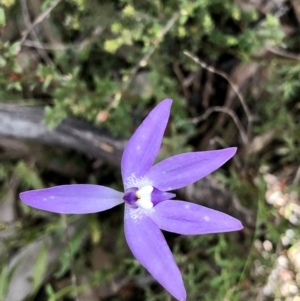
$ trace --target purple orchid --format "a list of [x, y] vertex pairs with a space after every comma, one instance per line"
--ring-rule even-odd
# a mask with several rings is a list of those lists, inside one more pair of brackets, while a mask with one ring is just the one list
[[121, 164], [121, 170], [125, 193], [119, 192], [107, 187], [96, 185], [84, 184], [64, 185], [55, 187], [24, 192], [20, 194], [21, 200], [29, 206], [46, 211], [65, 214], [82, 214], [98, 212], [109, 209], [124, 202], [125, 206], [125, 236], [130, 249], [136, 258], [163, 287], [179, 300], [186, 300], [186, 293], [180, 271], [176, 263], [160, 229], [180, 234], [189, 235], [225, 232], [239, 230], [243, 228], [242, 224], [236, 219], [226, 214], [195, 204], [178, 200], [171, 200], [176, 195], [168, 192], [185, 186], [195, 182], [219, 168], [237, 152], [235, 147], [219, 150], [199, 152], [190, 152], [170, 157], [152, 166], [159, 151], [165, 129], [168, 121], [172, 100], [166, 98], [152, 110], [130, 139], [124, 151]]

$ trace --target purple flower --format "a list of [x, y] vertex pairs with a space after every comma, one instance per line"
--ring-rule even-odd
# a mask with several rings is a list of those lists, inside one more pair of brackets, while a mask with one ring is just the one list
[[169, 117], [172, 100], [166, 99], [152, 110], [130, 139], [124, 151], [121, 164], [121, 170], [125, 194], [103, 186], [86, 184], [64, 185], [55, 187], [24, 192], [20, 194], [21, 200], [28, 205], [38, 209], [65, 214], [81, 214], [98, 212], [109, 209], [124, 202], [125, 206], [125, 236], [130, 249], [136, 258], [163, 287], [179, 300], [186, 300], [186, 293], [181, 275], [168, 246], [160, 229], [181, 234], [190, 235], [225, 232], [239, 230], [243, 228], [242, 224], [236, 219], [223, 213], [195, 204], [178, 200], [170, 200], [176, 196], [168, 191], [175, 190], [195, 182], [219, 168], [237, 152], [235, 147], [220, 150], [199, 152], [190, 152], [170, 157], [152, 166], [158, 153]]

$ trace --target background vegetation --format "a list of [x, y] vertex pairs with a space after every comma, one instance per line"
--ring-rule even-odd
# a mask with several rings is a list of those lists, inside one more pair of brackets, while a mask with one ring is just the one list
[[[235, 0], [165, 0], [145, 1], [123, 0], [106, 1], [90, 0], [0, 0], [0, 114], [18, 109], [20, 114], [14, 115], [8, 126], [4, 127], [4, 117], [0, 117], [0, 300], [10, 301], [71, 300], [150, 300], [173, 300], [146, 272], [132, 256], [125, 242], [123, 232], [123, 208], [86, 216], [60, 216], [31, 209], [19, 202], [18, 193], [25, 190], [71, 183], [96, 183], [122, 189], [118, 162], [101, 157], [100, 147], [109, 155], [122, 146], [154, 105], [167, 97], [175, 100], [159, 159], [179, 152], [214, 149], [236, 145], [240, 149], [234, 159], [208, 178], [177, 193], [184, 199], [227, 212], [241, 219], [245, 227], [242, 232], [188, 237], [165, 233], [184, 278], [189, 300], [269, 300], [300, 301], [300, 204], [299, 199], [300, 159], [300, 4], [298, 0]], [[77, 129], [88, 123], [90, 131], [108, 139], [111, 143], [99, 147], [99, 157], [89, 151], [92, 141], [81, 154], [78, 147], [58, 146], [48, 136], [32, 139], [30, 130], [20, 135], [20, 120], [32, 121], [34, 115], [25, 115], [25, 109], [43, 108], [43, 123], [35, 124], [35, 131], [45, 125], [55, 133], [72, 117], [85, 122], [76, 124]]]

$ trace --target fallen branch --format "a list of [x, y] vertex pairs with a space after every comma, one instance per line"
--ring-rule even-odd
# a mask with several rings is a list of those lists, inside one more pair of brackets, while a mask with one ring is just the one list
[[35, 141], [41, 143], [61, 146], [78, 151], [92, 157], [102, 159], [115, 166], [119, 166], [122, 152], [124, 148], [125, 142], [110, 138], [108, 133], [103, 130], [99, 129], [77, 119], [68, 118], [61, 123], [57, 128], [51, 130], [43, 123], [44, 111], [43, 107], [24, 106], [16, 105], [0, 104], [0, 135], [5, 136], [13, 137], [18, 139]]

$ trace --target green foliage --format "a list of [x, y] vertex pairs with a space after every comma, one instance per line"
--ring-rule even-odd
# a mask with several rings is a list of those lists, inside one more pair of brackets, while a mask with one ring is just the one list
[[[115, 103], [106, 120], [101, 125], [107, 127], [115, 135], [130, 135], [123, 129], [132, 129], [139, 120], [134, 120], [132, 108], [141, 105], [141, 95], [144, 107], [150, 104], [154, 97], [157, 102], [167, 96], [175, 99], [178, 109], [174, 115], [177, 119], [184, 118], [183, 99], [178, 96], [178, 85], [169, 67], [174, 61], [182, 63], [186, 71], [193, 70], [196, 66], [181, 52], [187, 49], [192, 52], [197, 52], [200, 44], [202, 56], [213, 59], [217, 58], [220, 52], [229, 50], [244, 58], [249, 56], [265, 44], [272, 45], [280, 43], [283, 37], [277, 17], [269, 15], [255, 27], [248, 26], [258, 19], [254, 11], [246, 12], [241, 10], [234, 4], [228, 1], [198, 1], [182, 0], [175, 6], [171, 0], [163, 4], [158, 1], [150, 2], [146, 5], [127, 0], [121, 1], [122, 6], [116, 6], [107, 1], [96, 5], [95, 0], [79, 1], [71, 0], [60, 4], [55, 11], [58, 15], [62, 12], [67, 12], [59, 22], [65, 26], [56, 25], [65, 39], [69, 40], [70, 46], [53, 52], [53, 65], [38, 64], [36, 72], [32, 72], [32, 64], [21, 64], [17, 56], [19, 50], [12, 50], [13, 45], [5, 44], [0, 45], [0, 64], [5, 71], [0, 78], [0, 90], [4, 98], [13, 98], [2, 89], [6, 83], [8, 73], [14, 80], [9, 83], [8, 90], [18, 91], [22, 92], [25, 86], [32, 90], [40, 88], [46, 93], [52, 91], [53, 102], [46, 107], [45, 121], [52, 129], [68, 116], [74, 116], [99, 125], [98, 114], [109, 107], [119, 93], [122, 99]], [[141, 63], [141, 67], [149, 72], [148, 80], [138, 85], [152, 87], [152, 92], [136, 95], [126, 83], [132, 77], [131, 73], [139, 64], [139, 60], [152, 49], [156, 49], [150, 59]], [[95, 29], [95, 23], [99, 32], [106, 31], [95, 38], [86, 39], [86, 43], [80, 42]], [[175, 14], [177, 10], [180, 14], [173, 26], [164, 31], [168, 22]], [[233, 31], [226, 27], [227, 22], [234, 22], [236, 27], [243, 25], [246, 29]], [[53, 21], [58, 17], [53, 12]], [[181, 46], [177, 49], [173, 48], [175, 44]], [[43, 6], [45, 10], [49, 2]]]
[[56, 272], [55, 277], [59, 278], [63, 276], [70, 268], [70, 264], [74, 255], [78, 253], [87, 234], [87, 229], [83, 227], [78, 231], [76, 232], [70, 237], [70, 240], [63, 237], [63, 236], [67, 237], [65, 232], [61, 238], [60, 236], [60, 240], [64, 240], [67, 242], [65, 247], [62, 251], [59, 258], [60, 266], [59, 270]]
[[24, 186], [24, 187], [28, 188], [39, 189], [44, 187], [44, 185], [37, 172], [34, 167], [26, 165], [26, 163], [22, 161], [21, 161], [16, 165], [15, 169], [15, 173], [16, 175]]
[[17, 262], [14, 266], [9, 269], [6, 264], [1, 265], [0, 270], [0, 298], [2, 301], [6, 297], [9, 286], [10, 281], [19, 263]]
[[258, 103], [259, 120], [255, 127], [255, 132], [260, 133], [275, 129], [278, 134], [277, 138], [281, 143], [280, 147], [277, 148], [273, 151], [281, 158], [280, 163], [291, 162], [299, 162], [300, 150], [299, 152], [300, 141], [300, 137], [298, 134], [300, 130], [300, 125], [298, 121], [298, 116], [300, 108], [297, 102], [295, 102], [300, 92], [300, 64], [298, 63], [292, 65], [290, 62], [283, 62], [274, 60], [268, 69], [269, 75], [269, 80], [265, 85], [266, 91], [271, 99], [267, 103], [263, 101]]
[[43, 280], [45, 273], [47, 270], [49, 253], [48, 249], [46, 245], [42, 245], [40, 249], [36, 258], [36, 260], [35, 264], [33, 268], [32, 290], [32, 292], [36, 292], [40, 287], [43, 282]]
[[0, 7], [0, 28], [5, 26], [6, 24], [6, 18], [4, 9]]

